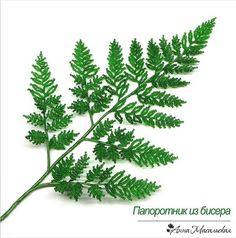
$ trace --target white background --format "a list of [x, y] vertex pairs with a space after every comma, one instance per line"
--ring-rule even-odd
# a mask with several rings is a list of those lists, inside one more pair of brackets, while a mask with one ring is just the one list
[[[164, 34], [170, 39], [171, 35], [193, 29], [204, 21], [217, 16], [216, 26], [204, 54], [200, 58], [199, 70], [184, 77], [192, 83], [186, 88], [176, 90], [175, 94], [180, 96], [188, 102], [180, 109], [163, 110], [185, 120], [184, 124], [179, 128], [168, 130], [153, 129], [140, 126], [136, 127], [136, 137], [145, 137], [158, 146], [164, 147], [180, 157], [173, 165], [151, 169], [142, 169], [128, 163], [117, 164], [118, 169], [124, 168], [135, 176], [155, 180], [162, 185], [162, 189], [146, 200], [131, 202], [123, 202], [107, 199], [101, 203], [84, 197], [77, 203], [61, 196], [50, 189], [37, 191], [25, 200], [1, 225], [2, 237], [39, 237], [170, 237], [166, 231], [167, 223], [138, 223], [137, 219], [151, 218], [132, 216], [133, 206], [154, 207], [231, 207], [233, 214], [222, 219], [232, 219], [232, 223], [227, 225], [234, 229], [235, 233], [224, 237], [236, 237], [235, 195], [235, 150], [236, 118], [235, 114], [236, 90], [235, 68], [236, 38], [235, 30], [236, 14], [236, 4], [232, 1], [202, 1], [198, 2], [182, 1], [167, 1], [163, 2], [147, 1], [96, 2], [60, 1], [2, 1], [2, 40], [1, 103], [1, 213], [7, 209], [15, 200], [39, 178], [46, 168], [45, 149], [31, 146], [24, 137], [30, 128], [21, 115], [32, 112], [34, 107], [32, 100], [27, 90], [30, 80], [31, 65], [41, 49], [46, 55], [53, 75], [59, 85], [59, 92], [63, 94], [65, 103], [73, 101], [68, 88], [72, 87], [69, 63], [75, 43], [78, 39], [83, 39], [91, 50], [97, 63], [101, 68], [101, 74], [105, 69], [109, 42], [115, 38], [123, 45], [125, 58], [127, 58], [130, 42], [135, 36], [145, 48], [150, 37], [157, 40]], [[73, 128], [82, 133], [88, 125], [88, 119], [84, 117], [75, 119]], [[91, 155], [92, 145], [83, 144], [83, 148], [76, 151], [77, 157], [87, 148]], [[168, 216], [161, 219], [191, 219], [188, 217], [180, 217]], [[199, 219], [219, 219], [217, 216], [199, 217]], [[211, 224], [214, 228], [220, 224]], [[55, 159], [58, 154], [53, 154]]]

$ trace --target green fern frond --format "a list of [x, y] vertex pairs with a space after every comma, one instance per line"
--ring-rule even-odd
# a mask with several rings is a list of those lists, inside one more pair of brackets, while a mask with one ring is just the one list
[[[0, 217], [0, 221], [4, 220], [23, 199], [37, 189], [53, 187], [55, 191], [64, 194], [74, 200], [78, 201], [85, 190], [89, 196], [100, 201], [107, 195], [124, 200], [131, 200], [144, 198], [151, 195], [161, 187], [157, 184], [146, 179], [138, 179], [125, 174], [125, 171], [115, 172], [115, 166], [108, 167], [104, 164], [108, 161], [116, 163], [120, 161], [128, 161], [142, 167], [150, 167], [166, 165], [175, 161], [178, 157], [163, 148], [158, 147], [143, 138], [136, 138], [134, 130], [130, 131], [120, 127], [115, 127], [115, 122], [122, 123], [127, 122], [133, 125], [138, 124], [160, 128], [172, 128], [179, 127], [183, 121], [171, 115], [158, 111], [156, 107], [170, 107], [175, 108], [183, 106], [186, 102], [173, 94], [167, 92], [167, 90], [186, 86], [190, 83], [182, 79], [179, 75], [192, 72], [198, 67], [199, 61], [197, 57], [204, 52], [215, 24], [215, 18], [200, 24], [195, 30], [186, 32], [181, 36], [175, 35], [169, 40], [163, 35], [159, 41], [149, 40], [147, 48], [147, 56], [145, 56], [143, 48], [138, 40], [134, 39], [131, 43], [128, 61], [124, 60], [122, 47], [115, 39], [109, 45], [108, 64], [105, 75], [99, 75], [99, 68], [95, 63], [88, 47], [80, 40], [76, 44], [70, 65], [73, 71], [74, 87], [70, 89], [75, 99], [69, 107], [75, 113], [80, 115], [89, 114], [90, 125], [80, 138], [76, 139], [77, 133], [66, 128], [72, 121], [72, 114], [67, 113], [68, 106], [62, 103], [61, 96], [56, 94], [57, 86], [52, 76], [46, 59], [41, 51], [33, 66], [31, 82], [29, 90], [33, 98], [37, 111], [24, 116], [29, 124], [37, 128], [28, 132], [26, 139], [36, 145], [44, 144], [46, 148], [47, 162], [47, 171]], [[95, 143], [94, 151], [96, 161], [91, 161], [86, 152], [76, 162], [71, 152], [84, 142]], [[51, 163], [51, 149], [66, 150], [55, 161]], [[48, 183], [43, 183], [46, 177], [51, 174], [53, 179]], [[84, 124], [79, 123], [78, 128], [87, 128]], [[109, 119], [114, 116], [115, 120]]]
[[129, 131], [119, 128], [111, 131], [106, 137], [103, 141], [92, 138], [87, 140], [96, 143], [93, 151], [96, 157], [100, 162], [108, 160], [115, 162], [122, 160], [126, 160], [135, 163], [141, 167], [145, 166], [146, 167], [151, 167], [163, 165], [167, 165], [168, 163], [172, 163], [179, 158], [175, 155], [169, 152], [162, 148], [151, 145], [149, 141], [145, 141], [142, 137], [142, 139], [135, 138], [134, 134], [134, 130]]
[[72, 115], [69, 115], [65, 114], [65, 115], [59, 118], [54, 119], [51, 121], [47, 122], [47, 130], [50, 132], [55, 132], [62, 129], [66, 128], [72, 121]]
[[120, 171], [113, 175], [109, 181], [105, 186], [106, 192], [110, 195], [115, 198], [120, 198], [124, 200], [131, 200], [144, 198], [151, 195], [153, 192], [157, 191], [160, 187], [154, 182], [149, 182], [146, 178], [146, 180], [141, 179], [141, 180], [136, 179], [135, 177], [133, 178], [132, 179], [130, 175], [125, 175], [125, 171]]
[[49, 144], [50, 149], [63, 150], [73, 142], [78, 134], [79, 133], [75, 133], [72, 131], [61, 131], [56, 137], [55, 135], [50, 139]]
[[73, 155], [72, 153], [70, 156], [62, 160], [53, 168], [52, 172], [53, 182], [58, 182], [62, 180], [71, 174], [70, 173], [70, 172], [74, 164], [74, 160]]
[[150, 106], [138, 105], [136, 106], [137, 102], [131, 102], [123, 107], [123, 108], [116, 109], [115, 115], [115, 119], [122, 123], [123, 119], [122, 114], [124, 114], [125, 119], [131, 124], [140, 124], [140, 123], [148, 126], [162, 128], [171, 128], [178, 127], [184, 122], [179, 119], [174, 117], [175, 116], [168, 115], [164, 113], [158, 112], [157, 110], [153, 109], [152, 110]]
[[89, 111], [89, 88], [91, 88], [91, 82], [90, 80], [94, 77], [96, 77], [99, 69], [93, 62], [92, 56], [89, 50], [81, 40], [78, 43], [77, 41], [74, 51], [73, 55], [74, 57], [70, 63], [74, 74], [70, 76], [72, 76], [74, 80], [76, 87], [72, 89], [71, 89], [73, 93], [77, 98], [77, 100], [73, 102], [71, 106], [70, 107], [73, 111], [79, 113], [79, 114], [83, 114]]
[[31, 130], [30, 132], [29, 130], [27, 137], [26, 135], [26, 139], [27, 139], [33, 144], [37, 145], [45, 143], [46, 139], [47, 139], [47, 135], [43, 132], [38, 130], [37, 131], [35, 130]]
[[65, 159], [61, 160], [60, 163], [58, 163], [57, 167], [56, 165], [52, 171], [52, 175], [53, 179], [52, 182], [57, 182], [61, 181], [67, 177], [70, 177], [70, 180], [73, 181], [79, 178], [80, 178], [84, 171], [87, 167], [89, 163], [89, 159], [90, 159], [87, 155], [87, 153], [86, 153], [78, 159], [76, 163], [75, 162], [73, 155], [74, 154], [70, 154], [70, 156]]
[[122, 152], [121, 156], [126, 159], [137, 164], [142, 167], [143, 166], [152, 167], [156, 165], [158, 166], [163, 165], [167, 165], [167, 163], [173, 163], [177, 158], [176, 156], [171, 153], [167, 152], [165, 149], [153, 146], [148, 141], [144, 143], [144, 139], [134, 139], [128, 148], [122, 150]]
[[103, 182], [109, 178], [111, 176], [114, 166], [109, 168], [104, 169], [104, 163], [94, 166], [93, 167], [91, 170], [89, 170], [86, 176], [87, 180], [87, 182]]
[[74, 112], [79, 113], [77, 114], [82, 115], [84, 114], [88, 111], [89, 107], [89, 103], [88, 102], [84, 100], [79, 100], [79, 99], [75, 101], [69, 106], [69, 110], [70, 109]]
[[103, 197], [105, 197], [104, 191], [103, 191], [102, 187], [97, 184], [91, 184], [88, 189], [88, 193], [90, 197], [95, 198], [100, 201], [101, 201]]
[[90, 102], [94, 103], [93, 104], [91, 107], [91, 112], [92, 114], [99, 113], [105, 111], [105, 109], [108, 109], [112, 100], [112, 95], [103, 88], [98, 88], [91, 93], [90, 98]]
[[44, 119], [42, 115], [43, 114], [36, 113], [32, 113], [28, 115], [24, 115], [24, 116], [27, 120], [27, 122], [36, 127], [43, 127], [44, 125]]
[[134, 130], [130, 131], [126, 131], [126, 129], [121, 129], [119, 126], [118, 128], [112, 131], [111, 132], [108, 136], [107, 141], [110, 144], [117, 144], [119, 146], [126, 147], [129, 143], [133, 141], [135, 137], [134, 136]]
[[86, 152], [84, 155], [80, 157], [71, 169], [70, 172], [70, 176], [71, 180], [75, 180], [79, 178], [80, 178], [84, 171], [87, 167], [89, 165], [89, 161], [90, 159], [87, 154]]
[[102, 85], [102, 78], [98, 77], [97, 73], [98, 73], [99, 69], [93, 62], [92, 56], [89, 50], [81, 40], [76, 44], [73, 56], [74, 56], [71, 62], [71, 66], [74, 73], [72, 76], [74, 80], [76, 86], [71, 89], [72, 93], [76, 96], [77, 100], [73, 102], [69, 108], [75, 112], [79, 114], [85, 114], [87, 111], [90, 115], [91, 119], [93, 114], [102, 112], [109, 107], [110, 103], [112, 99], [111, 94], [107, 91], [105, 89]]
[[[41, 51], [38, 57], [37, 56], [36, 62], [33, 66], [32, 76], [31, 80], [32, 80], [31, 86], [29, 90], [35, 102], [36, 107], [39, 109], [40, 113], [36, 112], [24, 116], [27, 120], [27, 122], [36, 127], [40, 127], [43, 131], [32, 130], [26, 137], [31, 142], [36, 145], [45, 143], [47, 147], [48, 153], [48, 157], [50, 153], [49, 150], [54, 147], [55, 148], [59, 146], [55, 146], [62, 142], [56, 140], [56, 136], [54, 134], [50, 141], [50, 137], [49, 132], [55, 132], [62, 129], [67, 127], [72, 121], [72, 115], [67, 114], [65, 110], [66, 107], [67, 106], [61, 103], [61, 96], [55, 95], [55, 93], [57, 86], [55, 83], [55, 79], [52, 78], [46, 58], [43, 55]], [[59, 140], [61, 140], [63, 136], [59, 135]], [[65, 149], [65, 147], [61, 146], [60, 145], [60, 149]], [[49, 140], [51, 145], [49, 147]]]
[[113, 120], [107, 119], [103, 122], [100, 122], [94, 130], [93, 133], [93, 138], [95, 139], [99, 139], [107, 135], [108, 135], [108, 133], [112, 130], [114, 122], [116, 121]]
[[129, 72], [126, 75], [128, 79], [134, 82], [140, 83], [144, 83], [148, 78], [148, 74], [146, 69], [145, 66], [143, 55], [143, 50], [140, 43], [135, 39], [132, 42], [130, 47], [129, 62], [126, 66]]
[[82, 193], [83, 185], [81, 183], [77, 182], [65, 181], [61, 181], [55, 185], [54, 190], [63, 194], [65, 193], [69, 198], [74, 200], [77, 201], [81, 197]]
[[205, 22], [204, 22], [193, 31], [194, 32], [190, 31], [189, 32], [184, 34], [181, 40], [181, 42], [183, 49], [183, 54], [187, 56], [195, 56], [204, 53], [203, 49], [206, 47], [211, 34], [214, 27], [216, 18], [214, 18]]
[[147, 52], [148, 58], [146, 60], [146, 65], [149, 70], [157, 71], [158, 72], [162, 70], [164, 66], [163, 57], [160, 49], [158, 45], [152, 38], [148, 43]]
[[150, 81], [153, 87], [162, 89], [173, 88], [185, 87], [186, 86], [190, 83], [186, 81], [185, 81], [180, 78], [170, 77], [172, 76], [156, 73], [150, 79]]
[[93, 63], [94, 61], [91, 54], [89, 50], [82, 41], [81, 39], [78, 43], [77, 41], [74, 51], [73, 55], [74, 57], [70, 63], [72, 68], [75, 73], [73, 76], [75, 82], [78, 86], [82, 86], [82, 89], [86, 89], [87, 81], [93, 77], [97, 75], [99, 68]]
[[48, 66], [46, 59], [43, 55], [41, 51], [40, 53], [36, 60], [36, 64], [34, 66], [33, 64], [34, 71], [32, 71], [32, 78], [31, 76], [32, 81], [31, 86], [29, 90], [32, 95], [35, 102], [35, 104], [39, 110], [44, 111], [45, 111], [47, 106], [46, 101], [49, 97], [53, 95], [57, 88], [57, 84], [56, 86], [55, 81], [51, 76], [51, 73]]
[[122, 160], [127, 160], [136, 164], [141, 167], [151, 167], [163, 165], [167, 165], [169, 163], [173, 163], [177, 158], [176, 156], [162, 148], [153, 146], [148, 143], [150, 142], [144, 142], [143, 139], [134, 139], [127, 148], [121, 146], [108, 143], [97, 142], [97, 143], [94, 149], [94, 154], [96, 155], [96, 159], [100, 161], [104, 161], [109, 160], [115, 162]]
[[153, 87], [149, 87], [145, 89], [145, 90], [138, 93], [137, 97], [140, 103], [153, 106], [154, 105], [162, 107], [180, 107], [185, 103], [186, 103], [185, 101], [174, 95], [166, 93], [165, 91], [153, 91]]
[[116, 40], [114, 40], [110, 45], [108, 59], [108, 68], [106, 69], [107, 75], [104, 75], [105, 81], [109, 84], [112, 89], [112, 91], [113, 95], [117, 95], [119, 99], [120, 98], [126, 94], [130, 85], [127, 83], [127, 79], [125, 70], [125, 66], [122, 52], [122, 48]]
[[60, 192], [61, 194], [65, 194], [71, 199], [78, 201], [83, 192], [83, 185], [81, 182], [77, 181], [81, 176], [88, 165], [89, 158], [86, 153], [79, 159], [78, 159], [76, 163], [75, 162], [73, 158], [73, 154], [72, 154], [67, 158], [61, 161], [58, 164], [52, 171], [53, 180], [51, 181], [55, 184], [54, 189], [56, 192]]

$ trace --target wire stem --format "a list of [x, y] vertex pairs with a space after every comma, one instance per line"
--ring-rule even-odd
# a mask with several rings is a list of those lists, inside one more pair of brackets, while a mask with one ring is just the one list
[[50, 187], [56, 186], [50, 183], [43, 183], [45, 184], [41, 184], [36, 187], [32, 187], [29, 189], [16, 200], [11, 206], [0, 218], [0, 222], [1, 222], [6, 219], [13, 210], [28, 196], [33, 192], [39, 189]]
[[47, 170], [49, 170], [51, 163], [50, 153], [49, 142], [49, 136], [47, 128], [47, 124], [46, 111], [43, 112], [44, 127], [44, 131], [46, 135], [46, 139], [45, 144], [46, 144], [47, 160]]
[[89, 108], [89, 112], [88, 110], [89, 114], [91, 125], [94, 125], [93, 115], [92, 115], [90, 107]]

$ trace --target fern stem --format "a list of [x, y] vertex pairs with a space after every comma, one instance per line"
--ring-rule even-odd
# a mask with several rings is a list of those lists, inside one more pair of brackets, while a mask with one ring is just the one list
[[89, 113], [90, 120], [92, 127], [94, 124], [94, 122], [93, 117], [89, 106], [88, 114]]
[[50, 168], [51, 162], [50, 154], [49, 141], [48, 133], [46, 127], [45, 129], [45, 133], [47, 138], [45, 142], [46, 144], [47, 158], [47, 170], [51, 169]]
[[91, 110], [90, 105], [90, 101], [88, 96], [87, 94], [86, 100], [88, 104], [88, 112], [91, 124], [92, 127], [94, 124], [93, 116]]
[[45, 184], [41, 184], [36, 187], [33, 186], [29, 189], [17, 199], [5, 213], [1, 216], [0, 217], [0, 222], [1, 222], [6, 219], [17, 206], [27, 197], [33, 192], [39, 189], [50, 187], [56, 186], [54, 184], [50, 183], [43, 183]]
[[51, 160], [50, 157], [49, 142], [48, 139], [46, 142], [47, 152], [47, 170], [51, 169], [50, 168], [51, 161], [50, 163]]
[[[50, 154], [49, 141], [49, 137], [47, 127], [47, 119], [46, 115], [47, 109], [46, 107], [44, 111], [43, 109], [43, 118], [44, 124], [43, 122], [44, 126], [44, 131], [46, 135], [46, 139], [45, 142], [46, 146], [47, 160], [47, 170], [49, 170], [51, 163]], [[45, 101], [46, 96], [45, 95], [43, 100], [44, 104], [46, 104], [46, 99]], [[44, 96], [46, 92], [45, 90], [46, 90], [44, 86], [43, 89]]]
[[47, 123], [46, 119], [47, 121], [46, 115], [46, 111], [43, 112], [44, 126], [44, 131], [46, 135], [46, 139], [45, 144], [46, 144], [47, 160], [47, 170], [49, 170], [51, 163], [50, 153], [49, 142], [49, 137], [47, 127]]

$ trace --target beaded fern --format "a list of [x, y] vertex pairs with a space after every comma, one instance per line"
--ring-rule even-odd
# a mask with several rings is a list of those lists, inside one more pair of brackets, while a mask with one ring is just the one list
[[[194, 30], [185, 33], [181, 36], [175, 35], [169, 42], [164, 36], [157, 42], [152, 39], [148, 42], [146, 59], [141, 45], [136, 38], [131, 42], [130, 51], [127, 63], [124, 59], [121, 46], [117, 40], [113, 40], [109, 45], [108, 63], [105, 74], [101, 75], [87, 46], [80, 40], [76, 44], [70, 65], [72, 70], [71, 76], [74, 82], [74, 87], [70, 89], [74, 97], [74, 101], [68, 106], [62, 103], [61, 96], [56, 94], [57, 86], [51, 74], [47, 61], [41, 51], [33, 66], [31, 82], [29, 89], [34, 101], [36, 111], [24, 116], [33, 129], [28, 132], [26, 139], [34, 145], [45, 145], [47, 158], [47, 170], [37, 182], [18, 199], [1, 217], [2, 222], [30, 193], [41, 188], [52, 187], [55, 191], [65, 195], [74, 200], [78, 201], [83, 193], [87, 193], [89, 197], [101, 200], [106, 196], [127, 200], [140, 199], [149, 196], [160, 188], [158, 184], [147, 179], [139, 179], [130, 175], [124, 171], [117, 171], [115, 166], [119, 161], [124, 160], [142, 167], [151, 167], [167, 165], [177, 160], [177, 156], [163, 148], [158, 147], [143, 138], [136, 138], [134, 130], [127, 130], [121, 123], [128, 123], [133, 125], [140, 124], [155, 128], [173, 128], [181, 126], [183, 120], [159, 111], [158, 107], [164, 108], [168, 107], [175, 108], [183, 106], [186, 102], [182, 99], [166, 91], [170, 88], [176, 88], [188, 86], [189, 82], [182, 80], [179, 75], [193, 72], [197, 67], [199, 62], [197, 56], [203, 53], [215, 24], [215, 18], [203, 23]], [[79, 132], [68, 128], [72, 121], [72, 117], [78, 115], [88, 115], [91, 126], [79, 139]], [[93, 146], [93, 156], [87, 153], [80, 155], [73, 155], [72, 151], [85, 141], [90, 142]], [[51, 150], [66, 150], [52, 163], [51, 156]], [[52, 176], [51, 182], [42, 183], [48, 175]], [[107, 167], [107, 161], [115, 164]]]

